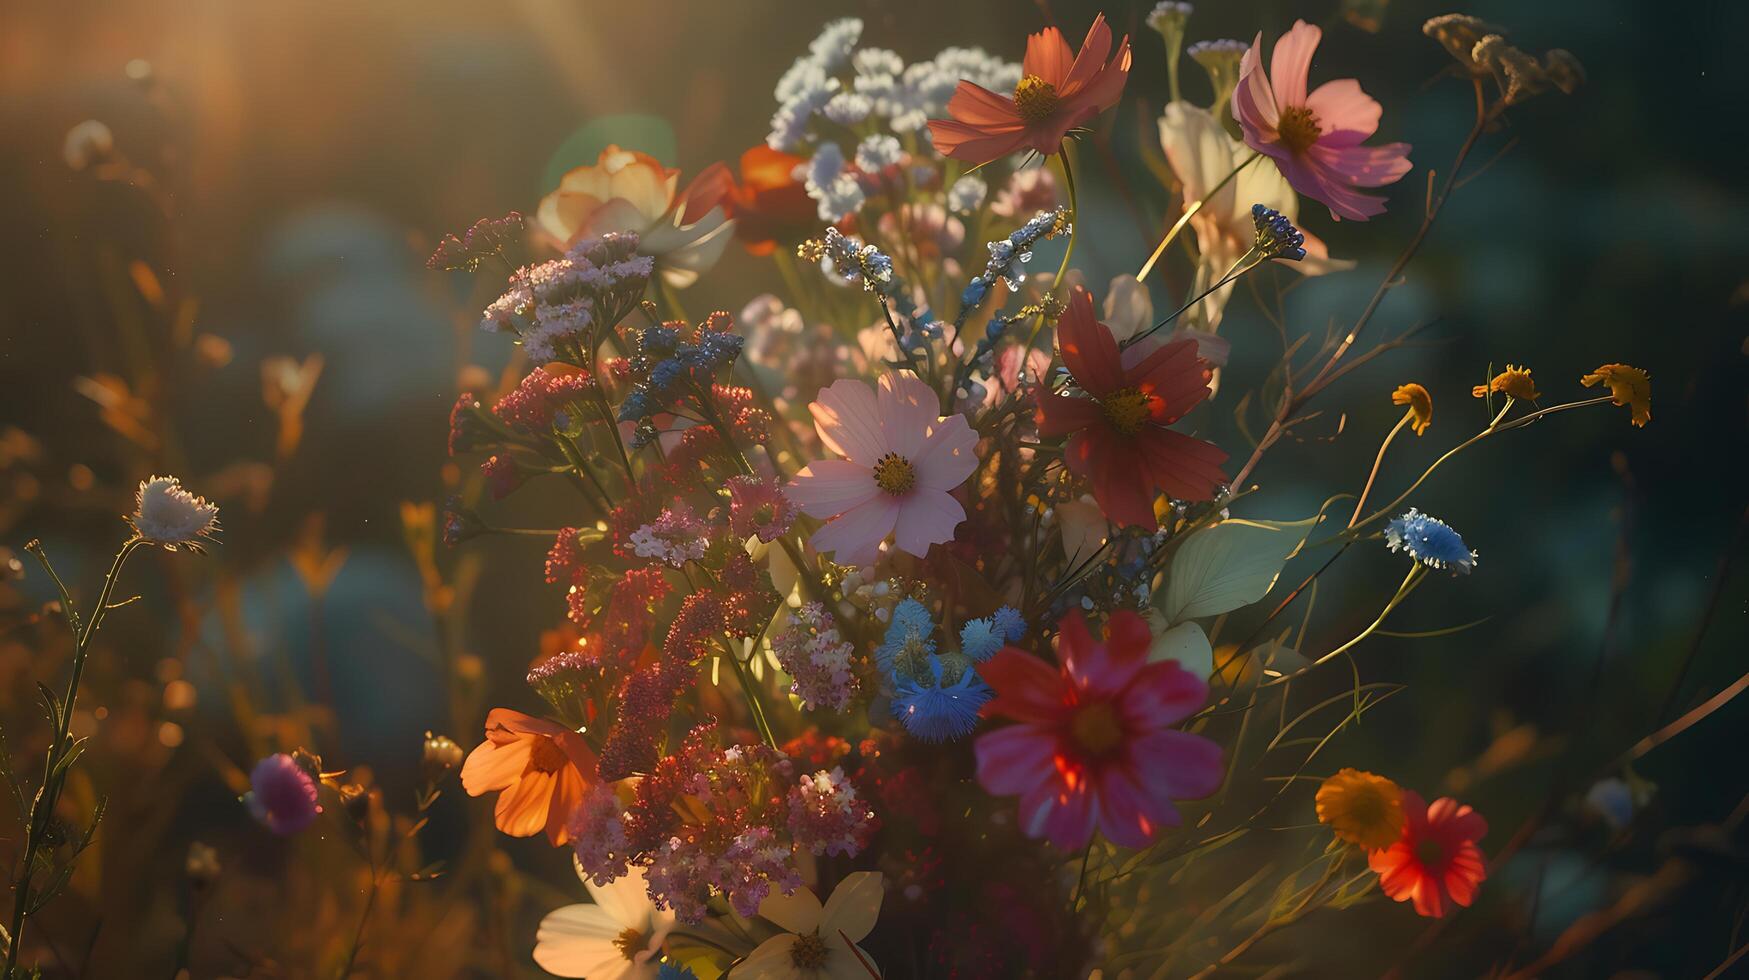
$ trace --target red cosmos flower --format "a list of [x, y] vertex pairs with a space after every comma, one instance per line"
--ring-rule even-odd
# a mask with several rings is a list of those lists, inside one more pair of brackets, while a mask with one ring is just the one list
[[1021, 722], [978, 737], [975, 747], [978, 781], [993, 795], [1018, 795], [1022, 829], [1030, 836], [1046, 838], [1059, 849], [1070, 850], [1088, 843], [1096, 829], [1120, 846], [1142, 847], [1151, 841], [1160, 827], [1177, 825], [1181, 818], [1172, 800], [1203, 798], [1218, 789], [1223, 777], [1221, 751], [1214, 741], [1172, 728], [1206, 701], [1207, 684], [1172, 661], [1147, 662], [1151, 634], [1143, 618], [1124, 609], [1112, 614], [1105, 643], [1094, 641], [1078, 609], [1059, 622], [1058, 669], [1018, 648], [1006, 647], [976, 669], [997, 692], [983, 713]]
[[1413, 900], [1418, 915], [1440, 918], [1446, 912], [1445, 898], [1461, 907], [1468, 907], [1487, 872], [1483, 855], [1474, 842], [1487, 834], [1487, 823], [1481, 815], [1451, 798], [1440, 798], [1430, 806], [1415, 792], [1405, 791], [1402, 795], [1402, 807], [1406, 820], [1401, 838], [1389, 848], [1369, 853], [1369, 867], [1380, 875], [1381, 889], [1395, 901]]
[[507, 708], [496, 708], [487, 715], [485, 730], [486, 740], [469, 753], [461, 772], [462, 785], [471, 797], [500, 791], [495, 810], [495, 824], [502, 833], [518, 837], [532, 836], [544, 830], [553, 846], [561, 846], [568, 841], [567, 823], [597, 771], [596, 759], [581, 735], [561, 725]]
[[1220, 467], [1228, 455], [1213, 445], [1166, 428], [1207, 397], [1210, 371], [1197, 355], [1196, 341], [1185, 339], [1164, 345], [1127, 368], [1111, 329], [1094, 318], [1091, 295], [1077, 286], [1057, 327], [1062, 359], [1086, 397], [1040, 392], [1037, 417], [1041, 436], [1069, 435], [1064, 456], [1071, 471], [1090, 480], [1100, 509], [1119, 524], [1156, 529], [1153, 501], [1159, 490], [1184, 500], [1209, 500], [1226, 478]]
[[1047, 156], [1058, 151], [1068, 131], [1085, 123], [1118, 102], [1132, 61], [1127, 35], [1120, 43], [1116, 55], [1107, 61], [1111, 48], [1111, 32], [1100, 13], [1090, 28], [1079, 53], [1072, 53], [1058, 29], [1053, 26], [1028, 37], [1022, 77], [1011, 97], [1002, 96], [962, 79], [947, 106], [951, 119], [928, 121], [934, 145], [942, 154], [979, 166], [1027, 147]]
[[817, 209], [802, 183], [793, 176], [795, 169], [806, 162], [803, 158], [759, 144], [743, 153], [739, 161], [740, 179], [729, 196], [736, 237], [751, 255], [769, 255], [780, 245], [794, 245], [812, 234], [818, 227]]

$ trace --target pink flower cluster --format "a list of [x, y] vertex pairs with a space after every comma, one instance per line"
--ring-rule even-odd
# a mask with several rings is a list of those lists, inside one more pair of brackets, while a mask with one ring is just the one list
[[636, 556], [657, 559], [678, 569], [690, 561], [698, 561], [704, 557], [709, 543], [706, 536], [707, 525], [693, 514], [690, 508], [683, 503], [663, 510], [656, 520], [642, 526], [629, 537]]
[[558, 421], [559, 413], [588, 396], [595, 390], [595, 380], [587, 370], [567, 369], [560, 365], [535, 367], [511, 392], [500, 398], [493, 408], [493, 412], [508, 424], [532, 433], [543, 433]]
[[483, 311], [481, 325], [484, 330], [517, 333], [532, 360], [539, 362], [562, 359], [576, 363], [592, 362], [596, 340], [637, 307], [653, 269], [653, 259], [637, 255], [638, 237], [631, 233], [612, 233], [579, 241], [561, 258], [521, 268], [511, 275], [505, 292]]
[[876, 827], [874, 815], [839, 768], [798, 779], [792, 759], [768, 746], [735, 744], [721, 749], [715, 722], [695, 727], [674, 754], [661, 759], [637, 785], [626, 805], [608, 786], [592, 790], [571, 819], [579, 866], [598, 884], [617, 878], [633, 866], [645, 867], [651, 900], [689, 922], [702, 921], [711, 894], [724, 895], [739, 914], [751, 917], [773, 889], [789, 895], [802, 883], [796, 859], [800, 851], [850, 856], [860, 851]]
[[843, 712], [858, 692], [859, 684], [852, 668], [854, 645], [842, 638], [830, 613], [819, 602], [809, 602], [788, 617], [786, 630], [773, 641], [773, 651], [782, 667], [792, 678], [791, 692], [801, 699], [804, 710], [826, 709]]

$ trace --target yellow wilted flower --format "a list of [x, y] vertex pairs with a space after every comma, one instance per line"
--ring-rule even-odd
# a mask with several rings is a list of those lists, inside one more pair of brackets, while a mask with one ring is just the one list
[[1402, 406], [1406, 406], [1414, 416], [1413, 428], [1416, 435], [1420, 436], [1430, 427], [1432, 412], [1431, 395], [1425, 387], [1417, 383], [1408, 383], [1398, 387], [1392, 394], [1392, 404]]
[[1649, 375], [1643, 369], [1621, 364], [1605, 364], [1581, 378], [1582, 384], [1589, 388], [1601, 383], [1607, 385], [1611, 393], [1613, 405], [1630, 407], [1632, 424], [1642, 428], [1650, 419], [1650, 388]]
[[1490, 392], [1502, 393], [1516, 400], [1534, 402], [1541, 396], [1536, 390], [1529, 368], [1516, 367], [1509, 364], [1504, 371], [1492, 379], [1488, 385], [1476, 386], [1471, 393], [1478, 398], [1486, 397]]
[[1401, 803], [1402, 791], [1393, 781], [1378, 775], [1345, 767], [1324, 781], [1315, 795], [1315, 806], [1319, 821], [1329, 826], [1337, 838], [1371, 851], [1381, 850], [1394, 844], [1401, 835], [1405, 819]]

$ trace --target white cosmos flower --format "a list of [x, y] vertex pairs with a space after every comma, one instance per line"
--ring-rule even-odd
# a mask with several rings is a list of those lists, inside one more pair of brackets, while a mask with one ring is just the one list
[[675, 923], [674, 912], [657, 910], [650, 901], [643, 869], [635, 867], [606, 886], [595, 885], [579, 870], [579, 876], [595, 903], [565, 906], [547, 914], [538, 928], [533, 958], [540, 967], [557, 976], [595, 980], [647, 980], [657, 975], [659, 950]]
[[141, 483], [136, 495], [136, 511], [127, 520], [142, 540], [174, 551], [179, 547], [199, 553], [219, 529], [217, 506], [183, 489], [178, 478], [155, 476]]
[[875, 925], [883, 895], [883, 875], [878, 872], [855, 872], [843, 879], [823, 906], [808, 888], [800, 888], [791, 896], [773, 893], [760, 904], [759, 915], [788, 931], [763, 942], [733, 971], [737, 979], [756, 980], [868, 980], [874, 961], [856, 943], [865, 938]]

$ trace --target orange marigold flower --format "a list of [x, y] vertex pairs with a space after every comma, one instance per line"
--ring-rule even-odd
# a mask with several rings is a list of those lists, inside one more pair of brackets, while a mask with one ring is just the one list
[[1650, 388], [1649, 375], [1642, 369], [1622, 364], [1603, 364], [1591, 373], [1582, 376], [1581, 383], [1586, 387], [1593, 387], [1601, 383], [1607, 385], [1611, 393], [1613, 405], [1630, 407], [1632, 424], [1642, 428], [1650, 419]]
[[1516, 400], [1534, 402], [1541, 396], [1536, 390], [1529, 368], [1514, 367], [1509, 364], [1502, 373], [1496, 376], [1486, 385], [1473, 387], [1472, 396], [1479, 398], [1485, 397], [1491, 392], [1504, 394]]
[[528, 837], [544, 831], [553, 846], [561, 846], [569, 840], [567, 824], [597, 772], [596, 758], [580, 734], [559, 724], [501, 707], [487, 714], [485, 740], [468, 755], [461, 773], [462, 786], [471, 797], [499, 791], [494, 820], [499, 830], [511, 836]]
[[1391, 780], [1368, 772], [1345, 768], [1324, 781], [1315, 795], [1316, 812], [1319, 820], [1330, 827], [1337, 838], [1370, 851], [1377, 851], [1390, 846], [1400, 838], [1405, 822], [1401, 789]]
[[1421, 436], [1431, 426], [1432, 408], [1431, 395], [1425, 387], [1417, 383], [1408, 383], [1398, 387], [1392, 394], [1392, 404], [1402, 406], [1407, 406], [1414, 417], [1413, 428], [1416, 435]]

